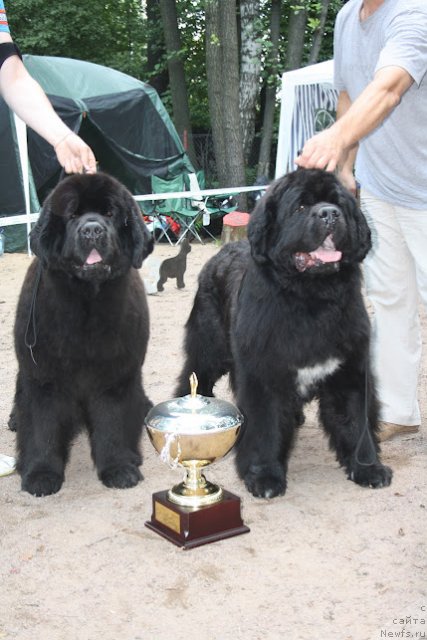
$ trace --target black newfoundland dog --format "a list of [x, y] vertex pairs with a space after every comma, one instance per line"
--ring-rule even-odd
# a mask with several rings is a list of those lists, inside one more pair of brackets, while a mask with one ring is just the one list
[[37, 256], [29, 267], [19, 299], [15, 324], [15, 347], [19, 365], [11, 427], [17, 429], [18, 469], [22, 478], [22, 489], [36, 496], [45, 496], [57, 492], [61, 487], [71, 444], [77, 433], [85, 427], [89, 434], [92, 456], [100, 479], [108, 487], [127, 488], [141, 481], [139, 444], [144, 417], [150, 405], [142, 387], [141, 370], [145, 355], [149, 332], [149, 319], [144, 287], [137, 270], [152, 249], [152, 242], [133, 197], [119, 182], [105, 174], [71, 176], [61, 182], [48, 197], [30, 237], [32, 250]]
[[229, 372], [237, 403], [245, 418], [243, 434], [237, 445], [237, 468], [249, 491], [256, 496], [269, 498], [285, 493], [287, 464], [297, 426], [303, 422], [303, 405], [314, 397], [318, 398], [320, 419], [338, 459], [350, 479], [363, 486], [381, 487], [391, 484], [392, 471], [379, 462], [377, 432], [378, 409], [375, 388], [369, 361], [370, 324], [362, 297], [360, 264], [371, 247], [369, 228], [353, 197], [332, 174], [318, 170], [298, 170], [272, 184], [253, 212], [248, 228], [248, 241], [228, 244], [206, 264], [199, 276], [199, 286], [186, 328], [185, 346], [186, 358], [176, 392], [178, 396], [187, 393], [190, 372], [197, 372], [200, 394], [212, 395], [215, 382]]

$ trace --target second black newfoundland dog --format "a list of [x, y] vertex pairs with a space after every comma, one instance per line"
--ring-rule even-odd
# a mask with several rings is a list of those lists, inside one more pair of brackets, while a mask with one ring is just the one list
[[143, 283], [137, 270], [152, 249], [152, 240], [133, 197], [119, 182], [105, 174], [72, 176], [62, 181], [47, 198], [30, 238], [32, 250], [37, 256], [29, 267], [19, 299], [15, 325], [15, 345], [19, 366], [11, 427], [17, 429], [18, 469], [22, 478], [22, 489], [38, 497], [56, 493], [61, 487], [71, 444], [77, 433], [85, 427], [89, 434], [92, 455], [100, 479], [108, 487], [126, 488], [136, 485], [141, 478], [139, 444], [144, 417], [150, 405], [142, 387], [141, 370], [145, 355], [149, 332], [148, 311]]
[[206, 264], [199, 276], [199, 286], [186, 328], [185, 346], [186, 358], [176, 392], [178, 396], [188, 393], [188, 379], [192, 370], [198, 375], [200, 394], [212, 396], [214, 383], [224, 374], [229, 373], [237, 403], [245, 418], [243, 434], [237, 445], [237, 468], [249, 491], [256, 496], [269, 498], [285, 493], [287, 464], [297, 426], [303, 422], [303, 405], [314, 397], [318, 398], [320, 419], [338, 459], [351, 480], [363, 486], [381, 487], [391, 484], [392, 471], [379, 461], [377, 436], [378, 404], [369, 360], [370, 322], [362, 299], [360, 263], [371, 247], [369, 228], [354, 199], [333, 174], [317, 170], [298, 170], [272, 184], [253, 212], [248, 228], [248, 241], [228, 244]]

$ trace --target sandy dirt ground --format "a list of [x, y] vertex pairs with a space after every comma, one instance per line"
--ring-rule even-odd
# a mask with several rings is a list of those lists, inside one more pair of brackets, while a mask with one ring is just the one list
[[[315, 405], [311, 405], [291, 459], [286, 496], [267, 501], [250, 496], [236, 474], [232, 455], [208, 469], [208, 478], [241, 496], [243, 518], [251, 533], [185, 551], [143, 526], [151, 516], [151, 493], [169, 488], [181, 479], [181, 471], [168, 469], [159, 459], [145, 433], [142, 440], [144, 481], [135, 488], [121, 491], [106, 488], [97, 480], [84, 434], [75, 442], [62, 491], [51, 497], [35, 498], [21, 491], [17, 473], [0, 479], [0, 640], [44, 640], [372, 640], [389, 637], [427, 637], [426, 514], [426, 432], [383, 445], [383, 461], [395, 470], [391, 487], [377, 490], [364, 489], [348, 481], [336, 462], [317, 423]], [[163, 293], [149, 296], [151, 335], [144, 371], [145, 389], [154, 404], [171, 398], [182, 360], [181, 346], [184, 326], [195, 292], [197, 275], [204, 262], [219, 249], [216, 245], [195, 244], [188, 258], [185, 290], [180, 290], [169, 280]], [[12, 331], [18, 292], [30, 259], [26, 255], [5, 255], [0, 258], [0, 453], [14, 455], [15, 435], [7, 429], [17, 367], [13, 348]], [[426, 365], [424, 361], [420, 384], [420, 396], [425, 422], [427, 410]], [[157, 245], [154, 257], [161, 260], [177, 251], [167, 245]], [[231, 400], [226, 381], [220, 381], [216, 395]]]

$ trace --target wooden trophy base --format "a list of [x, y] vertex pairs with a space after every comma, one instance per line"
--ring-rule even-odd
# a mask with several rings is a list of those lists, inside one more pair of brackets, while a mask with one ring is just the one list
[[178, 505], [170, 501], [167, 496], [168, 491], [163, 491], [153, 494], [153, 510], [151, 521], [147, 521], [145, 525], [176, 545], [188, 549], [251, 531], [248, 527], [243, 524], [240, 511], [240, 498], [223, 489], [223, 497], [220, 502], [195, 509]]

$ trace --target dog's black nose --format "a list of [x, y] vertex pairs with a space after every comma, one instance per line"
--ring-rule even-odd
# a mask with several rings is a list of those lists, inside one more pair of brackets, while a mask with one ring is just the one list
[[328, 226], [333, 226], [342, 213], [339, 208], [333, 205], [322, 205], [317, 212], [318, 217]]
[[87, 239], [95, 239], [99, 237], [103, 234], [103, 227], [99, 222], [95, 221], [88, 221], [83, 224], [79, 230], [83, 237]]

